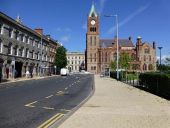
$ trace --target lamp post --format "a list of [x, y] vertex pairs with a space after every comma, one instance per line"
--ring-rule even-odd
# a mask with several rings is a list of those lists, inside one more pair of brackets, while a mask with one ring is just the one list
[[117, 55], [116, 59], [117, 69], [116, 67], [117, 73], [117, 80], [119, 80], [119, 70], [118, 72], [119, 68], [119, 50], [118, 37], [118, 15], [103, 15], [106, 17], [115, 17], [116, 19], [116, 37], [117, 51]]
[[159, 63], [161, 66], [161, 49], [164, 47], [158, 47], [158, 48], [160, 51], [160, 63]]
[[164, 47], [158, 47], [158, 48], [160, 51], [160, 64], [159, 62], [160, 72], [161, 70], [161, 49]]
[[41, 53], [40, 60], [40, 73], [39, 74], [41, 78], [42, 74], [42, 37], [43, 35], [41, 33], [41, 37], [40, 48], [40, 55]]

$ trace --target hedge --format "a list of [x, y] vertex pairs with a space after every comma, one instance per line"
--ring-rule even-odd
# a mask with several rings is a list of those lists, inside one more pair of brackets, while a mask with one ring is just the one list
[[140, 85], [144, 85], [144, 87], [153, 92], [155, 92], [168, 96], [170, 96], [170, 74], [166, 73], [157, 73], [153, 72], [155, 73], [143, 73], [139, 75], [139, 83]]

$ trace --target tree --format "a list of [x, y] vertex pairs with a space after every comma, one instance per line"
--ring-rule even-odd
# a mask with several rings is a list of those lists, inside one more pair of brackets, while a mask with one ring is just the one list
[[130, 66], [131, 60], [132, 60], [130, 56], [128, 55], [129, 54], [124, 52], [120, 54], [119, 63], [121, 68], [127, 70]]
[[60, 47], [56, 49], [56, 53], [54, 63], [58, 70], [59, 69], [66, 67], [67, 63], [66, 52], [67, 52], [66, 48], [65, 48], [62, 46], [60, 46]]
[[170, 57], [169, 55], [166, 59], [165, 57], [165, 61], [169, 66], [170, 64]]
[[115, 70], [116, 70], [116, 62], [115, 61], [111, 61], [109, 65], [112, 71]]

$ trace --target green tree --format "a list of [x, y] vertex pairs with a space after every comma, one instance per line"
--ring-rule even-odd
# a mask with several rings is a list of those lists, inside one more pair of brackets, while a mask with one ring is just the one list
[[67, 51], [65, 47], [64, 46], [60, 46], [60, 47], [56, 49], [56, 53], [54, 63], [58, 70], [59, 69], [66, 67], [67, 63], [66, 53]]
[[165, 61], [169, 66], [170, 64], [170, 56], [168, 56], [165, 60]]
[[116, 61], [111, 61], [109, 65], [112, 71], [116, 70]]
[[129, 69], [131, 62], [132, 58], [131, 60], [131, 57], [128, 55], [129, 54], [124, 52], [120, 54], [119, 62], [120, 68], [125, 69], [125, 70]]

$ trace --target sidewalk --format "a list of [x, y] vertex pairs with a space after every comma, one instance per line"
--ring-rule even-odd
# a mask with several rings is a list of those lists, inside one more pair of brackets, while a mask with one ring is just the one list
[[13, 83], [21, 81], [35, 80], [36, 80], [45, 78], [57, 76], [58, 75], [53, 75], [49, 76], [41, 76], [43, 77], [37, 76], [33, 76], [33, 78], [28, 78], [24, 77], [12, 79], [13, 78], [6, 80], [8, 81], [2, 82], [1, 81], [0, 86], [10, 83]]
[[143, 91], [112, 79], [108, 78], [100, 78], [99, 76], [95, 76], [95, 92], [91, 99], [85, 103], [82, 107], [78, 109], [75, 113], [59, 126], [59, 128], [170, 128], [170, 101], [168, 101], [152, 94]]

